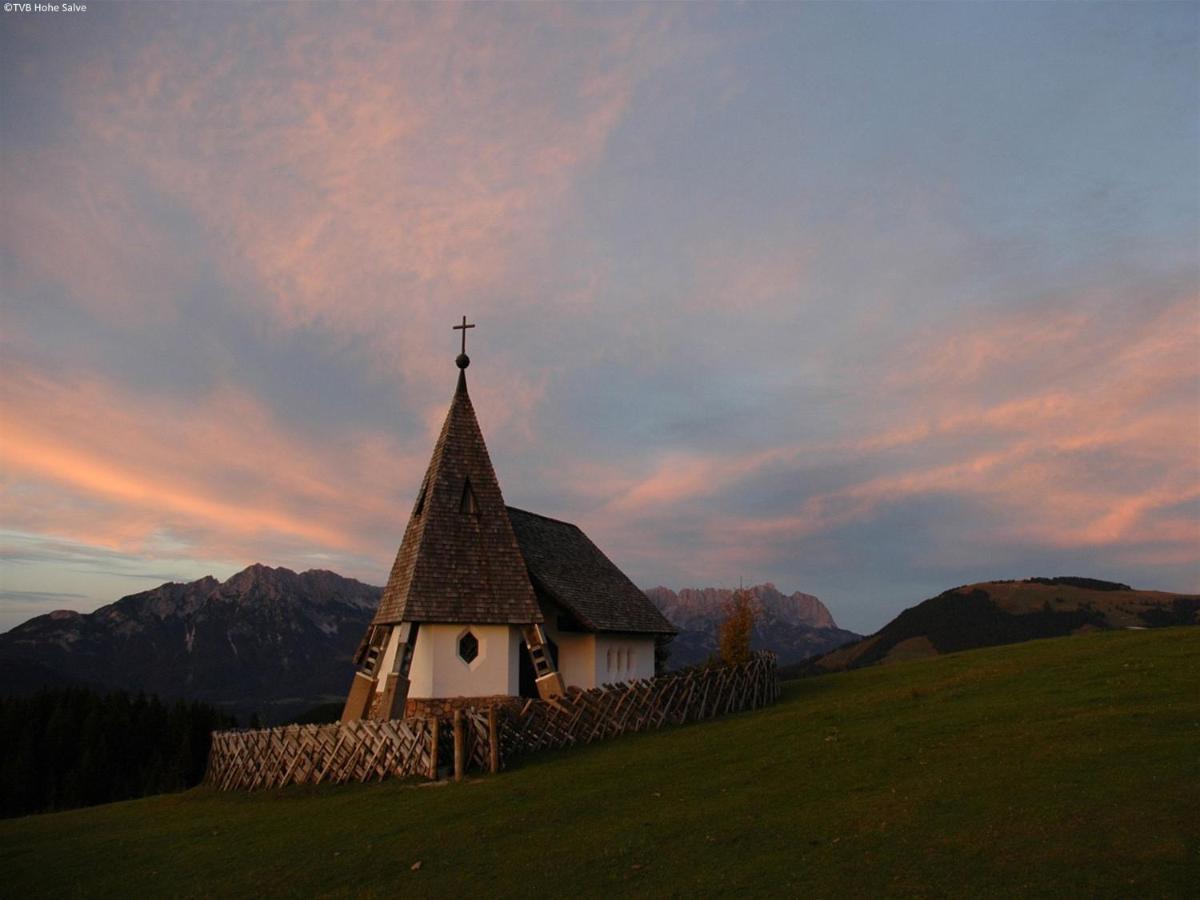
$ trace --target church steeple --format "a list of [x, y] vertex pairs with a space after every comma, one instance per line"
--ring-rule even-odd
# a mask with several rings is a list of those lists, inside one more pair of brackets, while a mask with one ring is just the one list
[[470, 362], [465, 352], [466, 329], [476, 327], [464, 318], [454, 329], [462, 331], [462, 351], [455, 361], [460, 370], [457, 385], [373, 624], [381, 625], [405, 622], [464, 622], [525, 625], [543, 620], [467, 388], [465, 371]]
[[[418, 697], [430, 698], [447, 689], [462, 693], [463, 664], [469, 667], [480, 659], [480, 642], [491, 629], [492, 659], [502, 667], [486, 666], [466, 677], [481, 687], [479, 696], [510, 695], [518, 678], [515, 654], [508, 665], [513, 627], [519, 628], [541, 697], [560, 696], [566, 690], [542, 625], [544, 619], [467, 390], [465, 371], [470, 362], [465, 352], [466, 329], [475, 327], [462, 319], [463, 348], [456, 360], [459, 371], [456, 389], [415, 502], [376, 615], [355, 655], [357, 670], [342, 715], [342, 722], [368, 717], [391, 719], [405, 715], [414, 659], [424, 659]], [[446, 654], [443, 642], [447, 624], [463, 628], [457, 640], [457, 662]]]

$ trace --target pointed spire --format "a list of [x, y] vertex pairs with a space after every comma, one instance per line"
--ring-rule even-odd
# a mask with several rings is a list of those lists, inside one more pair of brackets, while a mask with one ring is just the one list
[[[464, 352], [458, 356], [458, 383], [426, 473], [374, 621], [376, 625], [408, 621], [529, 624], [543, 621], [466, 386], [465, 369], [469, 362]], [[463, 317], [464, 351], [465, 329], [471, 327]]]

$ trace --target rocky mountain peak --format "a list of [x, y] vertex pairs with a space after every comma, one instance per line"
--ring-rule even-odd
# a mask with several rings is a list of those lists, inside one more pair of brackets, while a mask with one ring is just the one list
[[276, 597], [288, 587], [294, 587], [298, 576], [294, 571], [284, 568], [274, 568], [256, 563], [231, 576], [225, 581], [219, 584], [218, 593], [224, 598], [246, 598], [253, 594], [264, 594], [269, 597]]
[[381, 589], [321, 569], [298, 574], [288, 569], [254, 564], [222, 582], [210, 575], [189, 583], [169, 583], [123, 598], [87, 614], [62, 611], [33, 618], [0, 636], [0, 665], [15, 666], [32, 680], [48, 670], [66, 680], [205, 700], [244, 713], [254, 709], [271, 718], [337, 697], [352, 676], [351, 656], [378, 603]]
[[[784, 665], [821, 653], [857, 638], [855, 634], [838, 628], [832, 616], [822, 602], [814, 596], [798, 592], [788, 595], [781, 593], [773, 583], [766, 582], [746, 588], [757, 600], [758, 617], [752, 638], [754, 648], [775, 650]], [[735, 591], [727, 588], [683, 588], [677, 592], [659, 585], [644, 592], [681, 632], [671, 644], [671, 665], [687, 665], [702, 661], [716, 651], [718, 628], [724, 617], [723, 607]]]
[[[834, 619], [822, 602], [815, 596], [799, 592], [788, 595], [781, 593], [772, 582], [766, 582], [746, 588], [760, 603], [760, 617], [766, 622], [777, 620], [788, 624], [813, 628], [837, 628]], [[722, 606], [733, 595], [733, 588], [683, 588], [677, 593], [660, 585], [645, 592], [675, 625], [686, 627], [692, 622], [705, 622], [716, 616], [720, 616]]]

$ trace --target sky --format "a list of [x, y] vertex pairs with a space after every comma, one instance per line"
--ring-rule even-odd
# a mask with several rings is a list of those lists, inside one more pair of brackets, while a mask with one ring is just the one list
[[457, 321], [470, 317], [468, 383], [507, 502], [579, 525], [643, 588], [763, 583], [819, 595], [842, 627], [870, 633], [903, 609], [958, 584], [1000, 578], [1081, 574], [1174, 591], [1200, 591], [1200, 6], [1186, 3], [699, 4], [88, 3], [86, 12], [0, 15], [0, 375], [0, 631], [57, 607], [84, 611], [163, 582], [232, 574], [252, 562], [385, 581], [456, 380]]

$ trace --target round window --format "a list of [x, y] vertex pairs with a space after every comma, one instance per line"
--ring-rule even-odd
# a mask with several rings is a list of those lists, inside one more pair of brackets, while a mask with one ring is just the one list
[[459, 638], [458, 645], [458, 654], [462, 660], [469, 664], [473, 662], [479, 655], [479, 642], [475, 635], [468, 631]]

